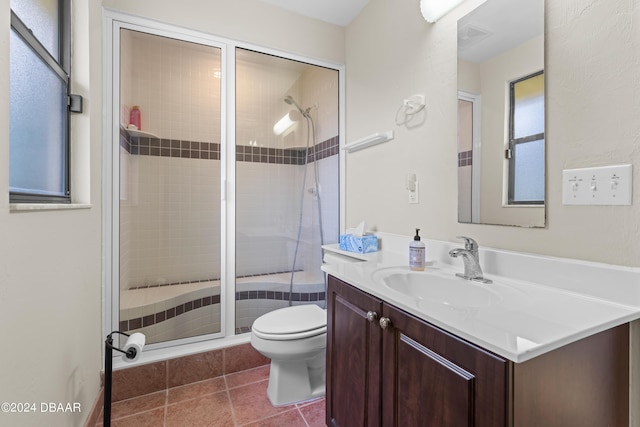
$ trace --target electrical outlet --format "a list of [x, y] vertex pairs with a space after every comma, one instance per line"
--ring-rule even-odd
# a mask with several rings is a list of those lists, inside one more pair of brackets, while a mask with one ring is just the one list
[[413, 191], [409, 190], [409, 196], [408, 203], [411, 204], [418, 204], [419, 202], [419, 184], [416, 180], [414, 184], [414, 189]]

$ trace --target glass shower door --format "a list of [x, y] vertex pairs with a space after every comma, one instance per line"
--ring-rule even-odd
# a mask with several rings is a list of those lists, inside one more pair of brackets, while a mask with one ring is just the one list
[[322, 262], [322, 244], [337, 243], [339, 231], [338, 148], [339, 87], [337, 70], [245, 49], [236, 48], [236, 235], [236, 305], [235, 309], [236, 333], [249, 332], [255, 318], [272, 310], [298, 304], [317, 304], [324, 308], [325, 296], [324, 274], [320, 269]]
[[[214, 47], [126, 29], [120, 29], [120, 195], [119, 199], [120, 259], [120, 331], [143, 332], [149, 344], [221, 333], [221, 253], [220, 159], [221, 145], [221, 49]], [[130, 115], [135, 106], [141, 113], [140, 123], [131, 124]]]

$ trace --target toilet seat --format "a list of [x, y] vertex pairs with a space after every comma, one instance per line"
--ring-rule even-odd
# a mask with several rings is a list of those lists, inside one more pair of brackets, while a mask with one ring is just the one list
[[261, 316], [255, 320], [252, 326], [252, 332], [256, 337], [267, 340], [294, 340], [308, 338], [326, 333], [326, 311], [314, 304], [303, 305], [288, 307], [272, 311]]

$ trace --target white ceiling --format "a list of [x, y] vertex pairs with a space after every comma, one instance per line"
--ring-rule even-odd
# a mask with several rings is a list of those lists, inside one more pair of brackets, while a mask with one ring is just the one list
[[[465, 60], [480, 63], [544, 33], [544, 0], [491, 0], [484, 3], [458, 21], [458, 56]], [[466, 36], [474, 34], [468, 30], [475, 31], [477, 38], [464, 40]], [[485, 32], [484, 36], [479, 33]]]
[[341, 26], [347, 26], [360, 12], [364, 7], [368, 4], [369, 0], [260, 0], [262, 1], [297, 13]]

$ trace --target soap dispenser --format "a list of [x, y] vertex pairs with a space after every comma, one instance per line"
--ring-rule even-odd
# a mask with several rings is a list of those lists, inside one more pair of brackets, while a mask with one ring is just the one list
[[425, 268], [425, 262], [426, 248], [424, 242], [422, 242], [419, 233], [420, 229], [416, 229], [416, 233], [413, 240], [410, 245], [409, 250], [409, 265], [411, 270], [418, 271], [423, 271]]

